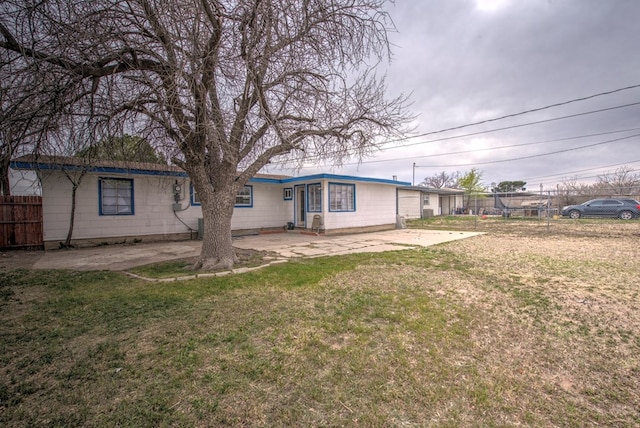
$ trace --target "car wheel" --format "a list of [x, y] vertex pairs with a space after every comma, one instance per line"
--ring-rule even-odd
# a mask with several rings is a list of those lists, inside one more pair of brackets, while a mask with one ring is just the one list
[[576, 210], [573, 210], [569, 212], [569, 217], [572, 219], [579, 219], [581, 217], [581, 213], [580, 212]]
[[619, 213], [619, 218], [623, 220], [629, 220], [633, 219], [634, 216], [632, 212], [630, 211], [623, 211]]

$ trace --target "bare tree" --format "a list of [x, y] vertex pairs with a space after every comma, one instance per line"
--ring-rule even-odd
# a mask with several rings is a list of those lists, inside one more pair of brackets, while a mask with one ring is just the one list
[[13, 68], [11, 63], [5, 55], [0, 55], [0, 195], [11, 195], [11, 189], [9, 178], [9, 170], [11, 159], [15, 156], [22, 154], [23, 150], [28, 144], [30, 131], [30, 126], [36, 119], [35, 111], [36, 107], [34, 92], [38, 92], [30, 76], [24, 74], [14, 77], [12, 73]]
[[[67, 122], [63, 132], [55, 134], [48, 134], [47, 143], [51, 146], [49, 152], [53, 152], [60, 151], [58, 158], [55, 157], [51, 158], [56, 167], [65, 177], [71, 185], [71, 196], [69, 225], [65, 241], [60, 243], [60, 248], [69, 248], [73, 247], [72, 241], [75, 225], [75, 217], [77, 205], [77, 192], [83, 181], [87, 173], [97, 159], [96, 154], [93, 148], [100, 146], [94, 143], [96, 137], [94, 133], [96, 130], [92, 125], [91, 121], [84, 123]], [[71, 165], [67, 165], [64, 161], [68, 156], [73, 154], [76, 161]]]
[[558, 200], [560, 206], [572, 205], [577, 203], [576, 196], [583, 194], [582, 188], [585, 186], [578, 182], [578, 178], [574, 176], [575, 177], [566, 177], [562, 179], [562, 183], [557, 186]]
[[426, 186], [432, 188], [453, 188], [457, 186], [460, 176], [460, 172], [448, 173], [446, 171], [442, 171], [431, 176], [425, 178], [421, 184], [421, 185]]
[[[231, 242], [231, 222], [236, 194], [253, 175], [270, 162], [322, 160], [339, 163], [349, 156], [361, 157], [371, 152], [380, 138], [397, 136], [408, 119], [405, 98], [385, 99], [385, 82], [374, 74], [376, 63], [389, 56], [387, 34], [392, 25], [381, 0], [103, 0], [43, 0], [37, 1], [12, 0], [0, 6], [0, 47], [43, 73], [52, 73], [62, 87], [58, 113], [89, 99], [108, 126], [145, 136], [173, 156], [172, 161], [183, 168], [189, 175], [200, 198], [206, 227], [199, 267], [229, 267], [236, 261]], [[72, 108], [79, 115], [82, 109]]]
[[[14, 157], [38, 150], [41, 142], [50, 133], [56, 133], [59, 129], [58, 120], [64, 116], [74, 117], [71, 110], [60, 108], [76, 96], [70, 92], [68, 82], [58, 80], [59, 75], [43, 70], [39, 63], [31, 61], [22, 54], [15, 53], [10, 50], [0, 48], [0, 193], [10, 194], [10, 187], [8, 176], [10, 161]], [[3, 3], [0, 7], [0, 20], [8, 15], [4, 9], [12, 5]], [[0, 21], [0, 30], [3, 22]], [[4, 34], [0, 31], [0, 37]]]
[[640, 173], [635, 173], [634, 169], [628, 166], [624, 166], [617, 169], [613, 172], [608, 172], [597, 177], [597, 182], [590, 184], [580, 183], [577, 177], [563, 178], [562, 183], [558, 185], [558, 194], [561, 204], [568, 205], [579, 203], [597, 197], [626, 196], [637, 196], [640, 192]]
[[621, 196], [626, 195], [637, 195], [640, 191], [640, 173], [635, 172], [635, 170], [628, 166], [624, 166], [615, 170], [615, 171], [606, 173], [597, 177], [597, 185], [601, 187], [606, 194]]
[[[90, 115], [83, 115], [76, 121], [74, 115], [69, 115], [58, 124], [60, 128], [57, 132], [49, 131], [37, 139], [38, 150], [49, 154], [44, 156], [37, 152], [31, 156], [27, 156], [19, 159], [32, 162], [41, 180], [49, 174], [60, 172], [71, 185], [71, 192], [69, 224], [64, 242], [60, 242], [60, 248], [68, 248], [73, 247], [72, 242], [75, 224], [75, 218], [77, 203], [77, 191], [90, 168], [99, 160], [96, 156], [96, 151], [91, 149], [98, 145], [93, 142], [101, 137], [96, 133], [101, 130], [92, 123]], [[48, 166], [43, 169], [38, 169], [41, 161]]]

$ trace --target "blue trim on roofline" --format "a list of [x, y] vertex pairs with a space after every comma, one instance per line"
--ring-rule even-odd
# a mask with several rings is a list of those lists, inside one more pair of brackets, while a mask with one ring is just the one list
[[[110, 167], [102, 167], [95, 166], [86, 168], [87, 172], [92, 172], [114, 174], [124, 174], [147, 175], [159, 176], [182, 177], [188, 177], [187, 172], [177, 171], [160, 171], [154, 170], [134, 169]], [[45, 163], [40, 164], [29, 162], [12, 162], [11, 165], [13, 169], [48, 170], [59, 170], [64, 169], [68, 171], [80, 171], [85, 167], [78, 165], [71, 165], [43, 164]]]
[[343, 175], [338, 175], [332, 174], [322, 173], [308, 176], [296, 177], [288, 178], [279, 180], [280, 183], [289, 183], [301, 181], [315, 180], [319, 179], [338, 180], [346, 180], [362, 182], [366, 182], [384, 184], [389, 184], [399, 186], [406, 186], [408, 182], [396, 181], [388, 179], [371, 178], [367, 177], [362, 177]]
[[[385, 179], [321, 173], [307, 176], [278, 179], [274, 178], [252, 177], [248, 182], [257, 183], [286, 184], [320, 179], [337, 180], [345, 180], [401, 186], [410, 186], [412, 183]], [[165, 171], [108, 167], [98, 167], [94, 166], [87, 169], [88, 172], [92, 172], [114, 174], [128, 174], [177, 177], [188, 177], [187, 173], [183, 171]], [[29, 162], [19, 162], [13, 161], [10, 164], [13, 169], [47, 170], [60, 170], [64, 166], [66, 170], [73, 171], [78, 171], [82, 170], [83, 166], [77, 165], [63, 165]]]
[[279, 179], [277, 179], [258, 177], [253, 177], [249, 179], [249, 182], [258, 183], [264, 183], [281, 184], [283, 180]]

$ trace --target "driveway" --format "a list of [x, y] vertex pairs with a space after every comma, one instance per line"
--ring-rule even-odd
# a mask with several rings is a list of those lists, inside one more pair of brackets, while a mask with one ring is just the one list
[[[238, 237], [233, 240], [236, 248], [275, 252], [281, 257], [287, 259], [303, 257], [314, 257], [355, 253], [388, 251], [430, 246], [441, 243], [471, 237], [482, 233], [476, 232], [442, 231], [404, 229], [396, 230], [348, 235], [320, 236], [292, 233], [280, 233]], [[106, 246], [69, 250], [60, 250], [41, 252], [41, 256], [34, 261], [32, 267], [38, 269], [65, 269], [81, 271], [94, 270], [106, 270], [121, 271], [137, 266], [157, 262], [198, 256], [201, 249], [201, 241], [178, 241]]]

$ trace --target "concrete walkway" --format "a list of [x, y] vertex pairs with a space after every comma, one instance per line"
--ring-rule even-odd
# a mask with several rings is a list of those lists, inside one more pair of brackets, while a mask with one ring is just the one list
[[[239, 237], [234, 239], [234, 246], [238, 248], [273, 252], [286, 259], [302, 257], [314, 257], [355, 253], [388, 251], [430, 246], [441, 243], [471, 237], [482, 233], [477, 232], [437, 231], [410, 229], [404, 229], [379, 232], [331, 236], [319, 236], [294, 233], [281, 233]], [[69, 250], [46, 251], [32, 266], [37, 269], [67, 269], [80, 271], [95, 270], [104, 270], [123, 271], [136, 266], [169, 260], [199, 256], [201, 248], [201, 241], [179, 241], [106, 246]]]

